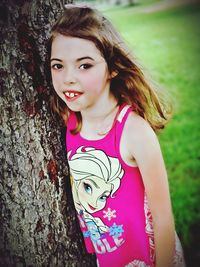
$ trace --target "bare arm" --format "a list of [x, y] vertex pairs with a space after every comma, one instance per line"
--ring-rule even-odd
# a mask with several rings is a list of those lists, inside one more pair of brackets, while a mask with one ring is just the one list
[[156, 262], [156, 267], [172, 267], [173, 258], [175, 249], [175, 235], [174, 222], [172, 212], [169, 190], [167, 175], [159, 143], [157, 137], [147, 122], [137, 115], [133, 114], [129, 116], [125, 130], [125, 134], [127, 142], [134, 145], [127, 146], [129, 150], [128, 153], [136, 161], [141, 173], [149, 205], [152, 214], [154, 231]]

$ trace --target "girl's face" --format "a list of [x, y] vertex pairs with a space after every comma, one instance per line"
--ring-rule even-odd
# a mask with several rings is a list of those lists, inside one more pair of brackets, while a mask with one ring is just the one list
[[55, 90], [58, 95], [67, 105], [72, 111], [80, 111], [100, 109], [100, 111], [110, 97], [111, 99], [110, 88], [110, 77], [106, 62], [97, 48], [94, 43], [88, 40], [74, 37], [66, 36], [59, 34], [53, 39], [51, 54], [51, 70], [53, 85]]
[[104, 180], [98, 177], [90, 177], [92, 178], [88, 178], [81, 180], [79, 185], [77, 189], [77, 195], [81, 205], [87, 212], [92, 213], [96, 212], [103, 209], [105, 207], [107, 199], [110, 195], [112, 186], [104, 181]]

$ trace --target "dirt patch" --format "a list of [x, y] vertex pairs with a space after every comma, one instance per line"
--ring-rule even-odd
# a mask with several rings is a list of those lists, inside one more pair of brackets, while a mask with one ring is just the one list
[[142, 7], [140, 8], [139, 6], [137, 9], [138, 12], [145, 13], [151, 13], [163, 10], [169, 9], [175, 7], [182, 6], [190, 4], [200, 4], [200, 0], [164, 0], [159, 2], [158, 2], [148, 6]]

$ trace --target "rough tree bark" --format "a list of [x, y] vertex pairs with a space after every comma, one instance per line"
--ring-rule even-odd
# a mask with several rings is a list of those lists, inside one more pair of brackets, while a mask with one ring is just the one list
[[0, 89], [0, 136], [1, 140], [0, 153], [0, 266], [53, 266], [95, 266], [94, 256], [89, 256], [85, 251], [79, 227], [76, 218], [69, 187], [68, 171], [64, 147], [60, 141], [61, 135], [60, 126], [52, 116], [50, 112], [49, 101], [51, 91], [45, 78], [45, 49], [50, 23], [54, 21], [59, 10], [63, 9], [64, 1], [40, 0], [2, 0], [0, 4], [1, 17], [0, 24], [1, 57], [0, 74], [1, 78]]

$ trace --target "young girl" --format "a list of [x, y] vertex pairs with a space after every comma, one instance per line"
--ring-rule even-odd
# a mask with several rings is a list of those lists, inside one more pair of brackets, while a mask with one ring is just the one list
[[53, 99], [53, 107], [62, 117], [67, 126], [66, 134], [68, 157], [74, 201], [88, 253], [96, 253], [97, 263], [100, 267], [143, 267], [152, 266], [161, 267], [184, 266], [181, 248], [175, 233], [167, 176], [159, 144], [155, 132], [163, 127], [168, 120], [167, 107], [147, 82], [142, 72], [135, 63], [119, 35], [108, 20], [97, 11], [87, 6], [66, 5], [66, 9], [53, 27], [50, 40], [52, 81], [56, 93]]

